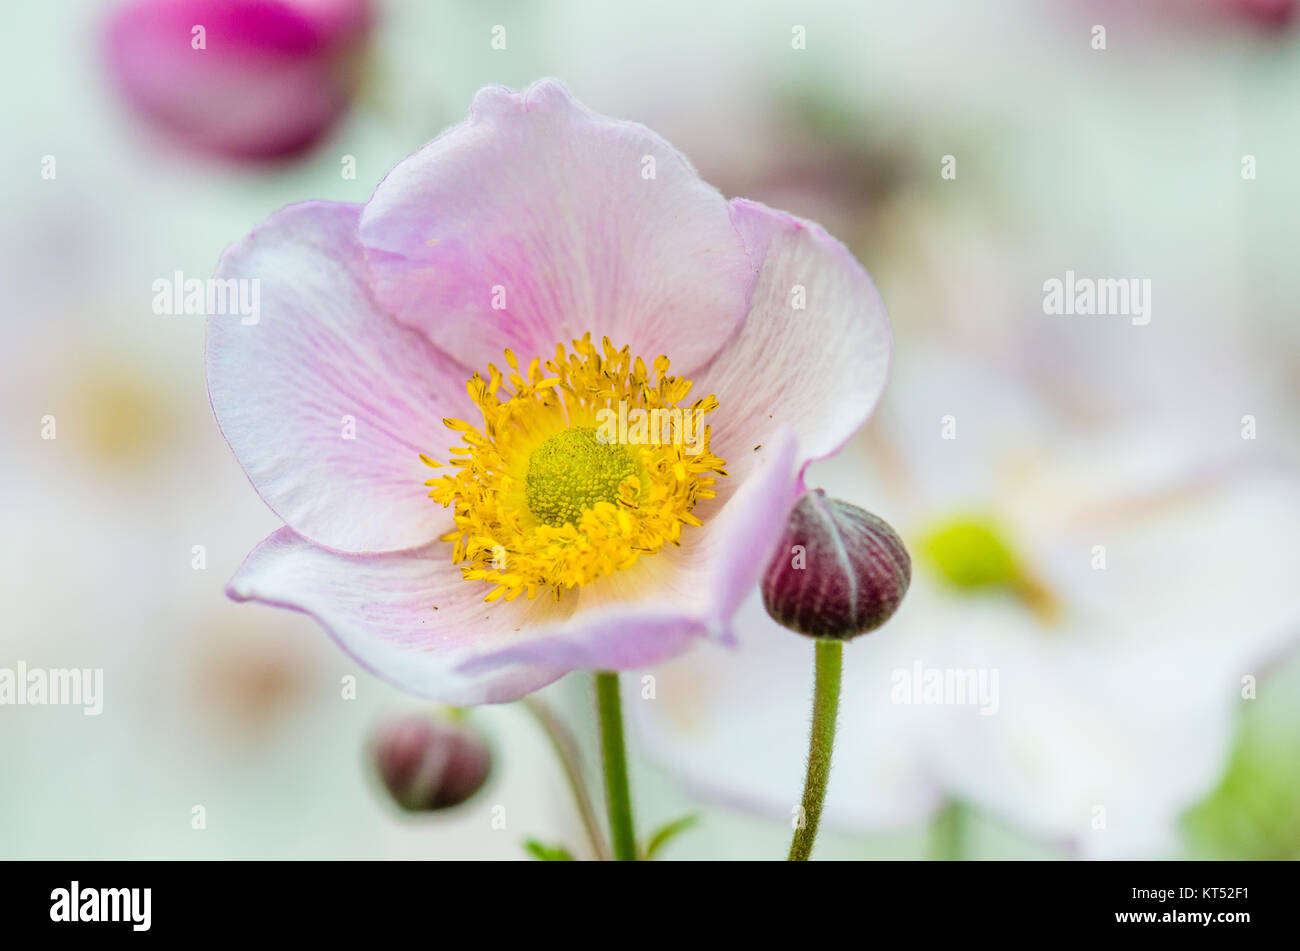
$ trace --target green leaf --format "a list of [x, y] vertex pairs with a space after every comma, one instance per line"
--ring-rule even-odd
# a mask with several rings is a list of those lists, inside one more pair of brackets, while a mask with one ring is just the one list
[[574, 861], [573, 855], [563, 846], [549, 846], [534, 839], [524, 841], [524, 849], [539, 861]]
[[689, 814], [668, 823], [658, 828], [651, 837], [645, 849], [645, 860], [653, 859], [666, 843], [688, 829], [698, 824], [700, 818], [699, 814]]

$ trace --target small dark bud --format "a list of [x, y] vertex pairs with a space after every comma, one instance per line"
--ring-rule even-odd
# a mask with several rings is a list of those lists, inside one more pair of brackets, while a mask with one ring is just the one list
[[408, 715], [386, 722], [375, 731], [372, 742], [372, 757], [381, 780], [394, 800], [403, 808], [412, 811], [438, 810], [458, 805], [473, 796], [486, 782], [491, 766], [491, 756], [488, 747], [478, 732], [466, 724], [449, 722], [419, 715]]
[[879, 628], [894, 614], [910, 585], [912, 561], [900, 537], [886, 522], [861, 508], [827, 496], [819, 489], [806, 493], [792, 509], [782, 540], [764, 575], [762, 589], [765, 608], [771, 617], [784, 627], [814, 638], [846, 640]]

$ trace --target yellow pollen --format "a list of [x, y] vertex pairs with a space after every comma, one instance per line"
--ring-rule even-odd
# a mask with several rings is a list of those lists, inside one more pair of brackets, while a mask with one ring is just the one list
[[623, 479], [638, 472], [639, 464], [625, 446], [615, 442], [600, 442], [595, 429], [585, 427], [563, 430], [547, 438], [531, 455], [525, 482], [528, 508], [541, 522], [554, 526], [579, 522], [583, 512], [601, 502], [616, 503]]
[[693, 511], [700, 501], [714, 497], [717, 479], [725, 476], [725, 462], [709, 451], [710, 431], [702, 419], [719, 406], [713, 395], [686, 403], [692, 381], [669, 375], [669, 358], [661, 355], [650, 364], [604, 339], [599, 349], [586, 334], [569, 352], [561, 343], [550, 361], [534, 358], [523, 370], [513, 352], [505, 351], [507, 373], [489, 364], [487, 376], [475, 372], [466, 389], [483, 416], [481, 427], [453, 418], [443, 422], [464, 444], [451, 447], [443, 464], [422, 453], [423, 463], [449, 473], [427, 480], [432, 500], [453, 508], [454, 529], [443, 536], [465, 579], [491, 584], [486, 601], [536, 595], [549, 588], [555, 597], [635, 564], [640, 557], [679, 543], [683, 527], [703, 524]]

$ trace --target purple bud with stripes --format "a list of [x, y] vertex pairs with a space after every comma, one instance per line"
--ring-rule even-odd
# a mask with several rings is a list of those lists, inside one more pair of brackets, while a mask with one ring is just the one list
[[885, 522], [868, 511], [838, 499], [829, 498], [819, 489], [806, 493], [792, 509], [782, 540], [764, 575], [762, 586], [764, 605], [770, 616], [784, 627], [813, 638], [846, 640], [879, 628], [896, 612], [911, 582], [911, 559], [899, 535]]
[[449, 722], [422, 715], [407, 715], [384, 723], [375, 731], [372, 741], [372, 758], [382, 782], [397, 804], [410, 811], [438, 810], [458, 805], [473, 796], [486, 782], [491, 768], [491, 755], [486, 743], [477, 731], [465, 723]]

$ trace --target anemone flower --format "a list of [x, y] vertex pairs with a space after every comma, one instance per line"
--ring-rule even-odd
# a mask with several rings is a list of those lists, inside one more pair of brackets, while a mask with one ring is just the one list
[[643, 126], [592, 114], [554, 81], [541, 81], [521, 93], [490, 86], [477, 93], [469, 117], [396, 166], [365, 205], [310, 202], [282, 209], [225, 253], [216, 274], [223, 289], [258, 281], [260, 314], [210, 317], [207, 344], [208, 388], [219, 425], [254, 487], [286, 525], [257, 546], [228, 586], [231, 597], [295, 609], [314, 617], [358, 662], [413, 693], [458, 705], [515, 700], [575, 669], [624, 669], [658, 663], [701, 639], [732, 642], [731, 615], [760, 577], [810, 461], [833, 454], [867, 420], [884, 387], [891, 351], [889, 323], [871, 279], [844, 248], [816, 225], [744, 200], [726, 201], [668, 144]]
[[[1066, 425], [1017, 382], [950, 358], [931, 356], [898, 369], [885, 410], [864, 437], [809, 473], [809, 484], [878, 512], [898, 527], [916, 557], [912, 589], [890, 626], [856, 641], [844, 669], [844, 701], [826, 807], [827, 824], [866, 832], [902, 827], [934, 817], [954, 799], [1043, 842], [1082, 857], [1156, 857], [1176, 849], [1180, 814], [1212, 790], [1229, 753], [1234, 718], [1277, 658], [1296, 643], [1300, 620], [1293, 593], [1300, 511], [1294, 475], [1249, 461], [1254, 447], [1230, 427], [1217, 442], [1201, 431], [1192, 443], [1141, 414], [1091, 431]], [[704, 647], [655, 670], [655, 699], [633, 703], [634, 713], [652, 757], [704, 795], [786, 821], [799, 797], [798, 778], [785, 773], [805, 743], [807, 688], [803, 651], [752, 597], [737, 614], [746, 649], [728, 656]], [[952, 416], [952, 440], [942, 437], [945, 416]]]
[[151, 124], [191, 149], [238, 159], [273, 159], [299, 154], [320, 140], [343, 114], [353, 98], [359, 76], [357, 65], [374, 20], [371, 0], [132, 0], [113, 12], [106, 29], [106, 55], [110, 73], [126, 101]]

